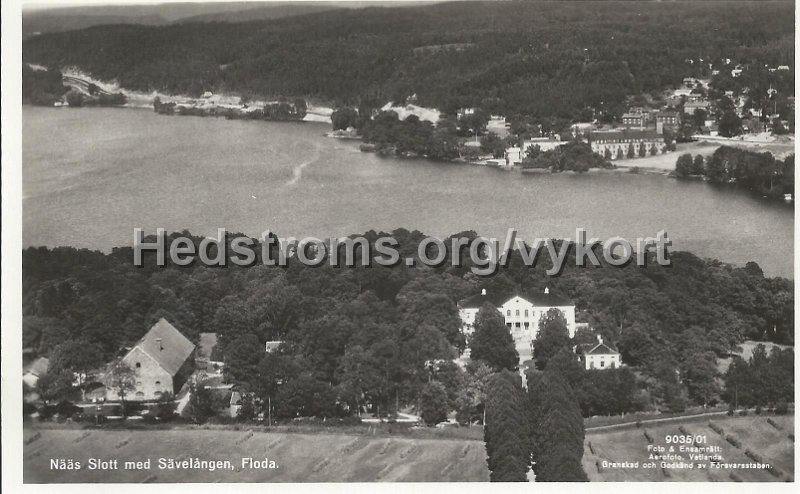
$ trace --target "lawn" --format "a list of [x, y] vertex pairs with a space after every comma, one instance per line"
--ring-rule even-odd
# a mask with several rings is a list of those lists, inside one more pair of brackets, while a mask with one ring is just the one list
[[[620, 431], [588, 432], [586, 436], [583, 466], [591, 481], [785, 481], [794, 478], [794, 443], [788, 434], [794, 434], [794, 416], [759, 416], [752, 414], [744, 417], [718, 417], [699, 419], [688, 419], [684, 422], [652, 425]], [[665, 439], [667, 435], [682, 434], [679, 427], [683, 427], [689, 435], [706, 435], [708, 445], [720, 445], [723, 462], [739, 462], [748, 463], [753, 461], [745, 455], [746, 449], [755, 452], [775, 468], [775, 475], [766, 470], [750, 469], [666, 469], [643, 469], [640, 464], [648, 459], [648, 442], [645, 432], [652, 438], [655, 445], [668, 446]], [[632, 462], [639, 461], [641, 468], [598, 468], [597, 463], [604, 460], [619, 462], [627, 461]], [[737, 448], [712, 429], [709, 421], [722, 428], [725, 436], [733, 436], [742, 446]], [[767, 422], [769, 417], [778, 427]], [[688, 461], [688, 455], [684, 454], [684, 460]]]
[[[314, 434], [194, 429], [160, 430], [25, 429], [25, 438], [23, 470], [25, 483], [80, 482], [360, 482], [385, 481], [488, 481], [485, 447], [482, 441], [458, 439], [420, 439], [416, 438], [322, 433]], [[183, 459], [231, 460], [234, 470], [159, 470], [156, 465], [158, 457]], [[89, 458], [119, 459], [120, 469], [111, 471], [93, 471], [85, 468]], [[241, 469], [241, 459], [245, 457], [274, 460], [279, 465], [277, 469]], [[72, 458], [82, 463], [84, 468], [76, 471], [50, 470], [50, 459]], [[147, 460], [152, 460], [151, 470], [126, 470], [121, 467], [123, 461]]]
[[706, 157], [711, 155], [720, 146], [702, 142], [679, 143], [675, 152], [640, 158], [615, 160], [612, 162], [619, 167], [634, 167], [656, 169], [668, 172], [673, 171], [678, 157], [682, 154], [689, 153], [693, 155], [700, 154]]

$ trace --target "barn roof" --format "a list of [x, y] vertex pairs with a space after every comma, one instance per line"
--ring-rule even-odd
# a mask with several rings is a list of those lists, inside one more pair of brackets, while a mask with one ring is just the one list
[[137, 343], [134, 348], [138, 348], [156, 361], [162, 368], [174, 377], [195, 349], [195, 345], [162, 317]]

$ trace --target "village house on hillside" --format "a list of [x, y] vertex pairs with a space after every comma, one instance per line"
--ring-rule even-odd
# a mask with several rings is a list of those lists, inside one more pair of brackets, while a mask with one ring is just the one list
[[622, 122], [624, 126], [628, 128], [643, 129], [645, 128], [647, 121], [644, 113], [638, 112], [637, 113], [631, 112], [627, 112], [622, 115]]
[[136, 382], [135, 389], [128, 394], [127, 398], [137, 400], [151, 400], [158, 399], [164, 392], [177, 393], [193, 370], [195, 345], [168, 322], [162, 318], [147, 332], [121, 360], [136, 373]]
[[707, 115], [710, 111], [710, 102], [707, 100], [700, 100], [698, 101], [688, 101], [684, 104], [683, 111], [686, 114], [692, 115], [696, 110], [702, 110], [707, 112]]
[[515, 340], [529, 344], [534, 341], [538, 332], [541, 319], [550, 309], [555, 308], [562, 312], [566, 320], [570, 338], [574, 337], [576, 328], [574, 303], [560, 296], [550, 293], [548, 287], [541, 293], [525, 297], [517, 295], [509, 298], [490, 294], [484, 289], [481, 293], [461, 301], [458, 305], [462, 324], [462, 331], [466, 334], [473, 333], [475, 319], [480, 308], [487, 302], [495, 306], [504, 317], [505, 322]]
[[597, 335], [598, 342], [578, 345], [576, 346], [575, 351], [578, 355], [579, 360], [584, 364], [586, 370], [612, 368], [616, 368], [620, 367], [621, 363], [620, 353], [613, 347], [603, 342], [602, 336]]
[[661, 111], [656, 114], [656, 130], [657, 134], [664, 134], [668, 130], [675, 130], [680, 124], [680, 114], [676, 111], [672, 109], [667, 109]]

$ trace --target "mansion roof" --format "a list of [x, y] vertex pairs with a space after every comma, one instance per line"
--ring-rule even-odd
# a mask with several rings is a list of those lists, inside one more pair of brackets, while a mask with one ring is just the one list
[[572, 302], [565, 298], [546, 291], [544, 292], [531, 295], [512, 295], [512, 296], [497, 294], [480, 293], [463, 300], [458, 304], [462, 308], [480, 308], [487, 302], [499, 308], [517, 296], [526, 301], [535, 307], [562, 307], [575, 305]]

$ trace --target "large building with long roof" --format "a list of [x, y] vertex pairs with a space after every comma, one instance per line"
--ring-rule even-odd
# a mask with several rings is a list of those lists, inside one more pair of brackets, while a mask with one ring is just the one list
[[550, 292], [546, 287], [543, 292], [522, 296], [517, 294], [511, 297], [489, 294], [485, 289], [478, 294], [461, 301], [458, 305], [460, 315], [462, 322], [462, 331], [466, 334], [470, 334], [474, 329], [475, 319], [480, 308], [487, 303], [493, 305], [504, 316], [505, 322], [515, 340], [534, 341], [537, 335], [542, 317], [551, 309], [555, 308], [561, 311], [565, 317], [570, 338], [574, 337], [576, 328], [574, 303], [565, 298]]

